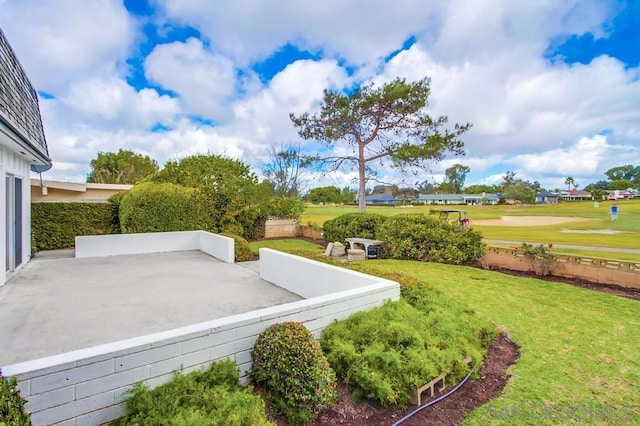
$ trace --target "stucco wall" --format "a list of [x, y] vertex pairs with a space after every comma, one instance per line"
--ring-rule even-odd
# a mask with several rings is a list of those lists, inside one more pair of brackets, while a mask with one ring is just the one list
[[229, 263], [234, 263], [234, 242], [232, 238], [203, 231], [180, 231], [174, 232], [105, 235], [99, 236], [78, 236], [75, 240], [75, 256], [79, 258], [148, 253], [155, 253], [172, 251], [199, 250]]

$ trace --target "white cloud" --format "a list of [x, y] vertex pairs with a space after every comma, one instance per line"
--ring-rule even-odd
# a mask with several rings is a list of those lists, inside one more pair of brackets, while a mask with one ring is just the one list
[[170, 21], [195, 27], [224, 52], [243, 63], [267, 57], [287, 42], [312, 51], [323, 50], [330, 55], [338, 54], [352, 63], [359, 64], [377, 60], [398, 49], [412, 33], [424, 31], [434, 23], [435, 15], [443, 1], [401, 0], [373, 3], [363, 0], [346, 2], [338, 0], [311, 2], [304, 0], [279, 1], [253, 0], [240, 0], [230, 3], [201, 0], [172, 1], [160, 0], [156, 3], [161, 5]]
[[31, 80], [39, 89], [55, 94], [67, 83], [87, 74], [96, 75], [112, 75], [127, 57], [136, 38], [136, 22], [127, 13], [121, 1], [115, 0], [14, 0], [6, 2], [0, 10], [0, 24], [17, 53]]
[[159, 84], [164, 88], [179, 93], [185, 112], [211, 118], [216, 121], [226, 117], [228, 102], [234, 96], [236, 87], [236, 70], [231, 60], [224, 56], [208, 51], [200, 40], [190, 37], [185, 43], [179, 42], [157, 45], [147, 57], [144, 64], [145, 74], [148, 79]]
[[[544, 58], [550, 43], [558, 44], [572, 34], [592, 33], [596, 37], [607, 37], [608, 23], [620, 4], [614, 1], [586, 0], [512, 2], [508, 0], [461, 0], [426, 2], [419, 0], [373, 3], [365, 0], [328, 2], [244, 0], [229, 2], [156, 0], [164, 12], [149, 19], [171, 34], [170, 26], [192, 25], [203, 37], [156, 45], [148, 56], [125, 62], [143, 49], [142, 21], [127, 15], [121, 1], [7, 0], [0, 9], [0, 23], [37, 88], [54, 94], [57, 99], [41, 101], [49, 146], [56, 165], [51, 175], [83, 178], [98, 150], [116, 150], [123, 147], [146, 153], [161, 161], [194, 152], [228, 153], [256, 166], [264, 159], [270, 145], [299, 140], [288, 114], [317, 110], [325, 87], [341, 89], [360, 81], [386, 82], [398, 76], [413, 80], [429, 75], [432, 79], [431, 113], [449, 116], [451, 123], [473, 122], [473, 129], [464, 136], [467, 156], [447, 159], [423, 175], [440, 174], [450, 163], [470, 165], [469, 184], [503, 167], [552, 185], [563, 174], [594, 181], [603, 177], [603, 171], [616, 165], [640, 162], [637, 145], [640, 132], [640, 70], [604, 55], [587, 64], [566, 65], [562, 60]], [[256, 62], [275, 54], [287, 42], [323, 55], [323, 60], [293, 62], [267, 82], [261, 82], [250, 67]], [[152, 82], [151, 87], [132, 86], [131, 65], [144, 62], [143, 75]], [[417, 42], [385, 64], [381, 58], [398, 49], [412, 35]], [[167, 132], [150, 132], [154, 123], [166, 124]], [[395, 179], [397, 175], [382, 166], [383, 178]], [[173, 98], [154, 88], [159, 86], [178, 95]], [[350, 149], [340, 145], [340, 153]]]
[[67, 108], [66, 120], [76, 125], [82, 124], [113, 129], [121, 129], [125, 128], [133, 130], [149, 128], [157, 123], [164, 124], [170, 124], [179, 110], [176, 100], [166, 95], [159, 95], [155, 89], [144, 88], [138, 92], [122, 79], [113, 77], [105, 79], [94, 79], [82, 80], [71, 85], [68, 93], [58, 98], [60, 108]]

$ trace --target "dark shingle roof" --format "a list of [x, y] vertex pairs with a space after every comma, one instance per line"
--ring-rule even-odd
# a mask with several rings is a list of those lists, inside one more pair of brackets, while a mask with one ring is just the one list
[[366, 201], [395, 201], [396, 199], [392, 195], [388, 194], [374, 194], [366, 197]]
[[44, 160], [48, 160], [48, 150], [42, 124], [37, 95], [4, 34], [0, 28], [0, 122], [4, 124], [25, 142], [36, 150], [42, 156]]

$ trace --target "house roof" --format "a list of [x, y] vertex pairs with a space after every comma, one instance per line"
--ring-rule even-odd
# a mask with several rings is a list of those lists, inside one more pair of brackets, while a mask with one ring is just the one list
[[31, 178], [31, 186], [44, 187], [74, 192], [85, 192], [89, 189], [99, 189], [124, 191], [131, 189], [134, 185], [124, 184], [113, 184], [91, 183], [77, 183], [46, 180], [35, 179]]
[[547, 191], [541, 191], [536, 194], [537, 197], [554, 197], [558, 198], [561, 196], [560, 194]]
[[498, 199], [500, 195], [491, 193], [487, 195], [485, 192], [484, 196], [481, 194], [419, 194], [418, 199], [421, 200], [479, 200], [484, 199]]
[[565, 197], [591, 197], [591, 193], [587, 191], [583, 190], [578, 190], [574, 188], [575, 189], [573, 189], [569, 191], [563, 191], [562, 190], [561, 195]]
[[[41, 171], [50, 167], [51, 165], [40, 113], [37, 94], [4, 34], [0, 28], [0, 136], [6, 136], [0, 139], [5, 143], [18, 145], [19, 151], [30, 159], [33, 171]], [[35, 170], [33, 166], [39, 166], [40, 170]]]
[[371, 195], [366, 197], [366, 201], [396, 201], [396, 198], [389, 194], [373, 194]]

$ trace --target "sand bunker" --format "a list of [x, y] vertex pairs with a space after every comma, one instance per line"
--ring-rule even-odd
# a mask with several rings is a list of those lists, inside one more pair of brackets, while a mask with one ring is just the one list
[[561, 229], [560, 232], [569, 233], [590, 234], [616, 234], [627, 233], [627, 231], [614, 230], [610, 229], [588, 230], [579, 230], [565, 229]]
[[532, 226], [539, 226], [563, 224], [563, 223], [583, 221], [593, 220], [595, 219], [580, 217], [567, 217], [545, 216], [503, 216], [499, 219], [472, 220], [472, 225], [489, 226], [509, 226], [513, 227]]

